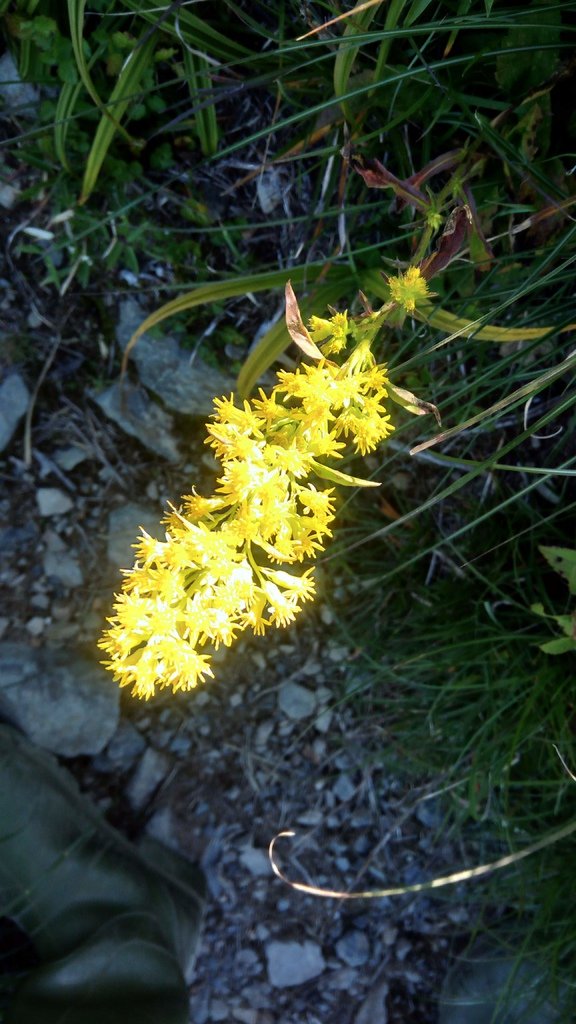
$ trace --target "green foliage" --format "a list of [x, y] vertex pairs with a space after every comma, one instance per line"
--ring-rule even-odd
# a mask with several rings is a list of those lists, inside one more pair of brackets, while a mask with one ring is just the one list
[[[550, 618], [561, 628], [566, 635], [540, 645], [541, 650], [549, 654], [561, 654], [576, 650], [576, 607], [570, 614], [558, 615], [547, 615], [543, 604], [539, 602], [532, 606], [532, 611], [539, 615]], [[572, 549], [555, 547], [540, 547], [540, 551], [550, 566], [567, 580], [570, 596], [576, 596], [576, 550]]]

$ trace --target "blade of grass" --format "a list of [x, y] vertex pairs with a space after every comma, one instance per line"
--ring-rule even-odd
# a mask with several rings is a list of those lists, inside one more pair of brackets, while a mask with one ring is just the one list
[[[209, 64], [205, 57], [197, 52], [185, 46], [183, 57], [186, 76], [192, 101], [195, 105], [203, 93], [207, 96], [211, 93], [212, 83], [208, 70]], [[219, 133], [214, 102], [208, 104], [200, 104], [195, 110], [195, 121], [202, 152], [205, 157], [212, 157], [218, 149]]]
[[124, 65], [108, 102], [116, 114], [116, 120], [112, 121], [108, 116], [103, 116], [100, 121], [87, 160], [79, 204], [85, 203], [94, 188], [103, 162], [116, 131], [116, 122], [121, 120], [133, 99], [143, 74], [149, 66], [156, 42], [155, 33], [150, 31], [131, 53]]

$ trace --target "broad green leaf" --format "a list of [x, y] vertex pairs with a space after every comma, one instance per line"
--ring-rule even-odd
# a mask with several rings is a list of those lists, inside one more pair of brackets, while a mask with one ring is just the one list
[[6, 724], [0, 727], [0, 762], [3, 780], [0, 795], [0, 913], [17, 919], [32, 941], [39, 961], [20, 982], [8, 1007], [2, 1004], [2, 1020], [7, 1024], [125, 1024], [129, 1021], [186, 1024], [189, 1018], [184, 969], [199, 939], [202, 905], [194, 869], [171, 851], [148, 839], [140, 850], [108, 825], [87, 797], [81, 795], [72, 776], [53, 757]]
[[576, 549], [557, 547], [540, 546], [539, 550], [552, 568], [563, 576], [566, 580], [571, 594], [576, 596]]
[[576, 650], [576, 641], [567, 637], [562, 637], [547, 642], [539, 646], [540, 650], [548, 654], [552, 654], [553, 655], [566, 653], [573, 650]]

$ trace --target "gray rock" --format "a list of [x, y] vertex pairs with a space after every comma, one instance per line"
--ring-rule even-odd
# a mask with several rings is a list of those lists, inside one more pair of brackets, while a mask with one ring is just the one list
[[[168, 408], [182, 414], [205, 418], [213, 412], [213, 398], [230, 394], [235, 388], [235, 378], [206, 364], [197, 356], [190, 362], [190, 353], [181, 351], [176, 339], [168, 336], [153, 339], [145, 333], [138, 340], [131, 352], [130, 357], [137, 367], [139, 378], [143, 385], [155, 393]], [[131, 336], [146, 317], [142, 309], [133, 299], [127, 299], [120, 306], [116, 333], [120, 347], [125, 350]]]
[[90, 458], [90, 453], [84, 448], [78, 445], [71, 445], [58, 450], [54, 454], [53, 458], [57, 465], [63, 470], [67, 472], [72, 471], [76, 466]]
[[34, 650], [23, 644], [13, 643], [0, 643], [0, 713], [17, 726], [35, 743], [61, 756], [96, 755], [102, 751], [116, 729], [119, 715], [119, 690], [109, 674], [99, 665], [72, 651], [48, 648]]
[[349, 801], [354, 795], [356, 791], [356, 788], [349, 775], [343, 772], [338, 778], [332, 789], [332, 791], [339, 801], [344, 802]]
[[0, 95], [8, 110], [21, 116], [36, 116], [38, 100], [38, 90], [30, 84], [22, 82], [17, 68], [11, 54], [7, 51], [0, 59]]
[[368, 961], [370, 954], [370, 945], [367, 936], [362, 932], [356, 929], [352, 929], [343, 935], [336, 944], [336, 952], [340, 960], [352, 967], [358, 967], [363, 965]]
[[138, 540], [141, 535], [140, 526], [150, 535], [160, 540], [165, 539], [165, 531], [161, 524], [161, 515], [150, 508], [128, 501], [125, 505], [111, 511], [108, 518], [108, 534], [107, 555], [110, 562], [119, 568], [130, 568], [135, 562], [135, 552], [133, 546]]
[[301, 685], [293, 682], [289, 682], [281, 685], [278, 696], [278, 705], [280, 710], [292, 720], [301, 720], [314, 714], [316, 707], [316, 698], [314, 693]]
[[314, 722], [314, 726], [316, 730], [323, 734], [327, 734], [330, 730], [333, 718], [333, 713], [331, 709], [325, 708], [317, 715]]
[[368, 994], [366, 998], [360, 1007], [354, 1019], [354, 1024], [387, 1024], [388, 1018], [386, 1003], [389, 990], [389, 986], [387, 982], [383, 980], [378, 980]]
[[264, 850], [258, 849], [250, 845], [245, 845], [242, 849], [240, 855], [240, 861], [250, 874], [256, 877], [271, 876], [271, 868], [268, 856]]
[[11, 210], [15, 205], [19, 195], [20, 194], [18, 189], [9, 184], [0, 185], [0, 206], [7, 210]]
[[167, 756], [149, 746], [144, 753], [126, 789], [126, 794], [130, 803], [134, 810], [141, 811], [153, 795], [168, 773], [171, 762]]
[[36, 522], [30, 520], [19, 525], [7, 527], [0, 531], [0, 549], [4, 555], [9, 554], [23, 552], [34, 548], [39, 536], [39, 528]]
[[176, 441], [172, 433], [173, 425], [172, 417], [159, 406], [150, 400], [144, 389], [128, 383], [116, 382], [100, 393], [91, 392], [91, 396], [108, 418], [114, 421], [124, 432], [140, 441], [146, 448], [171, 462], [179, 462], [180, 456]]
[[417, 806], [415, 814], [419, 822], [427, 828], [434, 829], [439, 828], [442, 823], [443, 817], [441, 808], [438, 799], [430, 799], [426, 800], [422, 800]]
[[144, 750], [146, 743], [140, 732], [129, 721], [121, 720], [106, 749], [106, 755], [118, 771], [126, 771], [131, 768], [137, 758], [141, 756]]
[[0, 385], [0, 452], [6, 448], [17, 428], [20, 421], [27, 411], [30, 398], [29, 392], [21, 376], [17, 373], [11, 373]]
[[81, 586], [83, 582], [83, 574], [76, 555], [70, 552], [66, 545], [59, 535], [54, 530], [47, 530], [43, 537], [45, 548], [44, 554], [42, 559], [43, 569], [46, 576], [58, 579], [65, 587], [72, 588]]
[[267, 944], [266, 950], [269, 983], [277, 988], [285, 988], [299, 985], [322, 974], [325, 968], [325, 962], [319, 945], [311, 940], [305, 940], [304, 942], [275, 940]]
[[50, 487], [42, 487], [37, 490], [36, 494], [40, 517], [48, 517], [65, 514], [73, 507], [73, 501], [65, 492], [58, 488]]
[[281, 175], [276, 168], [270, 167], [265, 170], [258, 176], [256, 188], [258, 202], [263, 213], [268, 214], [272, 212], [282, 201], [283, 197], [283, 191]]

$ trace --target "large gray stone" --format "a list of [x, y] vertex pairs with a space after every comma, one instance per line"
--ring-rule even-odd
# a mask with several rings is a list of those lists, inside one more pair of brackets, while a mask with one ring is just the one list
[[[167, 335], [160, 338], [153, 338], [147, 334], [142, 334], [131, 351], [130, 358], [137, 367], [139, 378], [143, 385], [155, 393], [168, 408], [181, 414], [206, 418], [213, 412], [213, 398], [228, 395], [235, 389], [236, 383], [233, 376], [208, 365], [196, 355], [191, 361], [190, 353], [181, 350], [177, 340]], [[127, 299], [120, 305], [116, 333], [119, 345], [125, 350], [130, 338], [146, 316], [139, 304], [132, 299]]]
[[119, 713], [119, 689], [108, 672], [98, 664], [75, 652], [53, 648], [32, 649], [23, 643], [0, 643], [0, 713], [20, 729], [36, 744], [62, 756], [93, 755], [100, 753], [109, 741], [117, 728]]
[[23, 116], [36, 117], [39, 96], [38, 91], [33, 85], [22, 81], [12, 55], [7, 51], [0, 59], [0, 97], [4, 102], [8, 111]]
[[135, 386], [127, 382], [121, 383], [117, 381], [104, 391], [99, 393], [92, 392], [91, 396], [108, 418], [114, 421], [124, 432], [140, 441], [146, 448], [171, 462], [179, 462], [180, 456], [176, 441], [172, 433], [173, 421], [171, 416], [163, 409], [150, 400], [143, 388]]
[[29, 392], [21, 376], [17, 373], [11, 373], [0, 385], [0, 451], [4, 450], [9, 443], [27, 409], [30, 398]]

